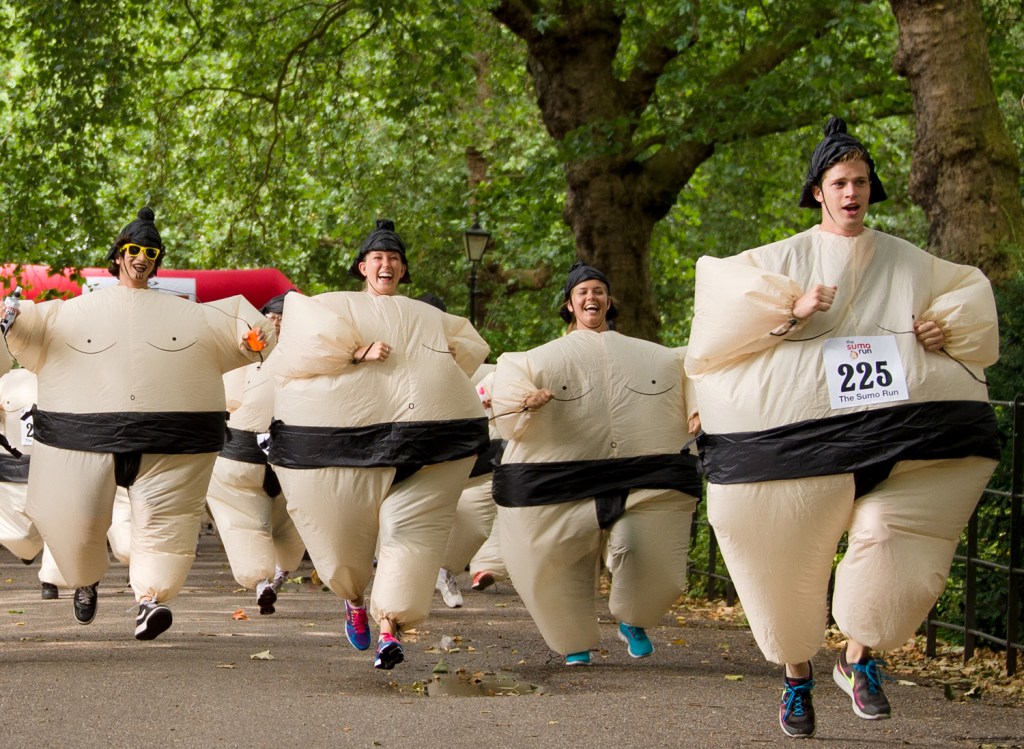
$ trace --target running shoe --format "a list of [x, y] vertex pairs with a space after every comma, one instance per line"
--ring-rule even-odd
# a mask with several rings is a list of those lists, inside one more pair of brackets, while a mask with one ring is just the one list
[[97, 594], [98, 582], [92, 585], [76, 588], [73, 600], [74, 615], [79, 624], [86, 625], [90, 624], [95, 618], [97, 609]]
[[135, 638], [141, 640], [152, 640], [170, 628], [173, 619], [171, 610], [166, 606], [153, 601], [146, 601], [140, 604], [139, 611], [136, 622]]
[[581, 651], [569, 654], [565, 658], [565, 666], [588, 666], [591, 664], [590, 651]]
[[400, 663], [404, 661], [404, 652], [401, 644], [396, 637], [388, 633], [382, 633], [379, 639], [375, 655], [374, 668], [385, 670], [390, 670]]
[[264, 580], [257, 584], [256, 592], [257, 594], [257, 603], [260, 615], [267, 615], [274, 614], [276, 610], [275, 605], [277, 598], [277, 594], [271, 582]]
[[458, 608], [462, 606], [464, 601], [457, 582], [456, 576], [442, 566], [439, 571], [435, 587], [440, 592], [445, 605], [451, 608]]
[[345, 628], [346, 636], [350, 644], [359, 651], [367, 650], [371, 642], [371, 635], [365, 606], [357, 607], [352, 606], [349, 601], [345, 599], [345, 609], [346, 615]]
[[487, 570], [483, 570], [476, 573], [473, 577], [471, 587], [473, 590], [480, 591], [484, 590], [495, 583], [495, 577], [493, 573]]
[[643, 628], [631, 626], [622, 621], [618, 628], [618, 638], [627, 644], [628, 654], [634, 658], [641, 658], [649, 656], [653, 653], [654, 648]]
[[815, 684], [813, 678], [798, 680], [784, 677], [784, 688], [779, 708], [779, 723], [782, 730], [787, 736], [794, 738], [812, 738], [816, 732], [815, 715], [812, 696], [812, 691]]
[[870, 720], [891, 718], [891, 706], [882, 689], [882, 676], [876, 660], [869, 658], [863, 658], [858, 663], [848, 664], [846, 660], [846, 652], [845, 647], [840, 653], [837, 664], [833, 671], [834, 682], [851, 698], [853, 710], [858, 717]]

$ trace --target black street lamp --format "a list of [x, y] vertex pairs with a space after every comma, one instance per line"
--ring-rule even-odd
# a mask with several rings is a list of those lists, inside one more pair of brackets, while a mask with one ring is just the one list
[[477, 215], [472, 226], [464, 231], [463, 239], [467, 257], [471, 264], [471, 268], [469, 292], [469, 321], [476, 327], [476, 287], [478, 267], [489, 245], [491, 234], [480, 227]]

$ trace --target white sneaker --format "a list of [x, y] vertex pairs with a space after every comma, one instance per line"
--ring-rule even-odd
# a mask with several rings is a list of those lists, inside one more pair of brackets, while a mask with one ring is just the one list
[[442, 567], [439, 571], [437, 581], [435, 586], [436, 590], [440, 592], [444, 603], [450, 608], [460, 608], [463, 604], [463, 597], [459, 589], [456, 576], [446, 569]]

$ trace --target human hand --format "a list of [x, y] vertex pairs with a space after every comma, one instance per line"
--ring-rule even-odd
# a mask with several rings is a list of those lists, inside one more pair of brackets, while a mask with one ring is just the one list
[[914, 332], [917, 339], [924, 347], [926, 351], [938, 351], [944, 346], [945, 338], [944, 333], [937, 323], [930, 321], [915, 321], [913, 325]]
[[391, 346], [385, 342], [375, 341], [367, 346], [357, 349], [354, 353], [354, 363], [358, 364], [365, 361], [386, 361], [392, 352]]
[[552, 400], [554, 396], [552, 392], [546, 388], [542, 388], [524, 399], [524, 405], [527, 409], [534, 410], [538, 409]]
[[793, 304], [793, 317], [799, 320], [807, 319], [817, 312], [829, 311], [834, 301], [837, 287], [819, 284], [808, 291]]
[[690, 434], [698, 434], [701, 428], [701, 422], [700, 418], [699, 413], [696, 413], [688, 419], [688, 430]]
[[266, 345], [266, 337], [264, 331], [257, 327], [250, 329], [242, 339], [243, 344], [253, 352], [260, 352]]

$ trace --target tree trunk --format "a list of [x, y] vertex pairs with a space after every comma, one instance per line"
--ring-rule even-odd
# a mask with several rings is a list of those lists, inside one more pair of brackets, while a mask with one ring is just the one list
[[608, 274], [619, 315], [615, 322], [616, 329], [626, 334], [654, 341], [658, 340], [660, 317], [653, 292], [654, 287], [650, 273], [650, 241], [653, 227], [671, 209], [674, 198], [659, 204], [645, 204], [640, 198], [644, 193], [641, 174], [623, 175], [613, 159], [596, 159], [584, 165], [570, 164], [566, 165], [567, 191], [564, 216], [573, 231], [578, 258]]
[[767, 111], [751, 117], [748, 89], [758, 78], [769, 74], [799, 50], [828, 32], [845, 3], [786, 3], [780, 13], [771, 13], [773, 29], [761, 34], [688, 98], [693, 114], [677, 125], [677, 137], [645, 134], [646, 142], [637, 138], [639, 124], [649, 110], [659, 79], [670, 63], [699, 43], [699, 3], [661, 19], [631, 56], [631, 67], [624, 71], [616, 60], [625, 20], [621, 4], [612, 0], [542, 4], [549, 9], [557, 5], [556, 15], [540, 13], [541, 4], [528, 0], [500, 0], [491, 13], [527, 44], [527, 66], [535, 85], [538, 105], [547, 131], [564, 149], [567, 195], [563, 216], [573, 231], [577, 257], [607, 273], [620, 311], [616, 329], [633, 336], [657, 341], [660, 320], [650, 276], [649, 245], [653, 226], [670, 212], [678, 195], [700, 165], [714, 153], [716, 144], [791, 129], [819, 119], [821, 114], [805, 106], [781, 119]]
[[[652, 95], [659, 71], [678, 51], [654, 45], [645, 60], [645, 70], [655, 74], [623, 79], [616, 76], [614, 63], [621, 38], [621, 17], [609, 0], [563, 5], [559, 23], [542, 33], [536, 33], [529, 4], [515, 1], [501, 3], [493, 14], [528, 43], [527, 66], [536, 86], [538, 104], [546, 127], [554, 139], [577, 154], [566, 162], [567, 196], [563, 214], [574, 235], [577, 257], [608, 274], [613, 295], [619, 302], [618, 331], [656, 341], [660, 323], [649, 272], [649, 241], [654, 224], [669, 212], [684, 179], [655, 200], [648, 199], [649, 179], [635, 158], [636, 117]], [[567, 271], [555, 268], [555, 280]]]
[[895, 71], [908, 79], [913, 99], [916, 124], [912, 171], [909, 186], [910, 197], [924, 209], [929, 222], [929, 250], [940, 257], [980, 267], [997, 284], [1013, 272], [1009, 243], [1024, 236], [1024, 210], [1019, 191], [1020, 168], [1017, 155], [999, 112], [993, 88], [981, 8], [978, 0], [889, 0], [899, 26], [899, 49], [894, 63]]

